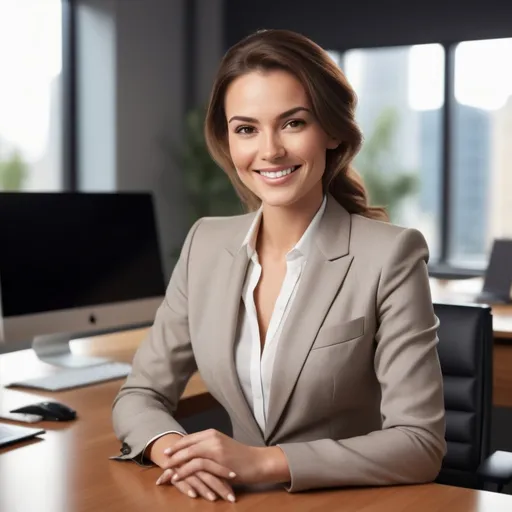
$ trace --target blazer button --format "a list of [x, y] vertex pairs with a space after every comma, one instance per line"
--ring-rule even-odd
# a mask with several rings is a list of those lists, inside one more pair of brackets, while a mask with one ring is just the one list
[[121, 449], [121, 453], [124, 455], [128, 455], [131, 451], [130, 446], [125, 443], [123, 443]]

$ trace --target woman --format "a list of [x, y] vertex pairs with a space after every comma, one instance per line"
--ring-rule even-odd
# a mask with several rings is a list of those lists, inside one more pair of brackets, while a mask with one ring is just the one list
[[[356, 96], [339, 69], [319, 46], [302, 36], [282, 29], [254, 33], [230, 49], [222, 61], [214, 86], [207, 114], [205, 132], [210, 153], [228, 175], [243, 201], [253, 213], [236, 217], [200, 219], [191, 229], [150, 333], [135, 355], [132, 372], [116, 398], [113, 413], [115, 430], [123, 445], [123, 458], [156, 464], [165, 470], [157, 483], [171, 483], [192, 497], [235, 499], [232, 484], [283, 484], [290, 492], [322, 487], [424, 483], [436, 478], [445, 452], [442, 380], [436, 349], [437, 320], [433, 312], [427, 272], [428, 248], [420, 232], [387, 224], [384, 210], [368, 206], [365, 189], [350, 166], [363, 138], [354, 120]], [[198, 368], [211, 394], [227, 409], [233, 425], [234, 440], [212, 429], [188, 436], [172, 416], [188, 378]]]

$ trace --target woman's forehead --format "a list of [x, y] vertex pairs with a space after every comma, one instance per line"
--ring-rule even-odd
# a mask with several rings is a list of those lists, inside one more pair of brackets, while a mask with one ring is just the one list
[[243, 115], [253, 117], [257, 114], [265, 116], [278, 116], [283, 112], [299, 106], [309, 108], [309, 102], [305, 89], [296, 77], [286, 71], [277, 70], [266, 72], [254, 71], [241, 76], [234, 80], [227, 89], [225, 99], [226, 116], [237, 115]]

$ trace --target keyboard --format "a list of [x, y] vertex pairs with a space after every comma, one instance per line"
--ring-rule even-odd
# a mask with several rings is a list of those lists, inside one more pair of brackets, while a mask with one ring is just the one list
[[19, 426], [11, 425], [0, 424], [0, 447], [1, 447], [24, 440], [34, 437], [41, 434], [45, 433], [45, 429], [38, 429]]
[[25, 387], [39, 389], [50, 391], [58, 391], [87, 386], [107, 381], [125, 378], [131, 372], [131, 365], [127, 363], [115, 362], [111, 362], [88, 367], [61, 370], [54, 374], [12, 383], [8, 386]]

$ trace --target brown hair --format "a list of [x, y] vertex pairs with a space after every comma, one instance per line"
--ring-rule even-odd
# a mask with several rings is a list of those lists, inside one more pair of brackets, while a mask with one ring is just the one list
[[329, 192], [347, 211], [371, 218], [387, 220], [387, 214], [383, 208], [369, 206], [367, 195], [361, 177], [350, 165], [362, 145], [362, 134], [355, 120], [356, 95], [341, 70], [321, 47], [302, 35], [291, 31], [273, 29], [259, 31], [245, 38], [229, 49], [222, 61], [213, 86], [205, 122], [205, 138], [211, 155], [227, 174], [240, 198], [249, 210], [256, 210], [262, 201], [241, 182], [231, 160], [227, 138], [227, 125], [224, 104], [227, 87], [239, 76], [255, 71], [284, 70], [294, 75], [303, 85], [311, 103], [313, 113], [325, 132], [341, 142], [336, 149], [327, 149], [325, 171], [322, 179], [324, 190]]

